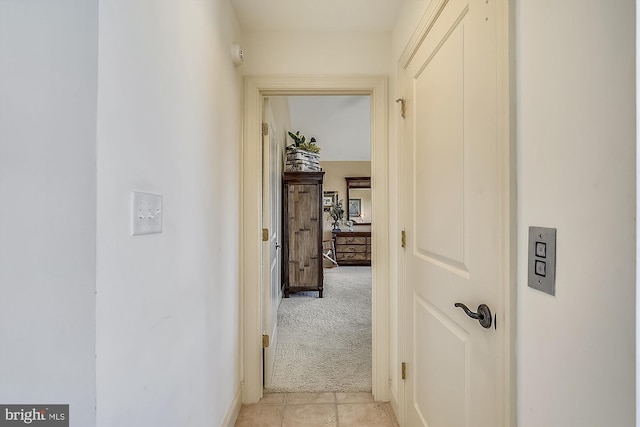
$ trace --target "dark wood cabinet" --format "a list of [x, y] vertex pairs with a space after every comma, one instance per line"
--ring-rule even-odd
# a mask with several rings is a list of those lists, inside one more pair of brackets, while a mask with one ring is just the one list
[[283, 276], [283, 291], [286, 299], [291, 292], [304, 291], [318, 291], [321, 299], [323, 292], [322, 237], [323, 220], [322, 189], [324, 172], [285, 172], [283, 178]]
[[341, 232], [333, 232], [335, 241], [336, 259], [339, 265], [371, 265], [371, 231], [363, 232], [354, 231], [352, 232]]

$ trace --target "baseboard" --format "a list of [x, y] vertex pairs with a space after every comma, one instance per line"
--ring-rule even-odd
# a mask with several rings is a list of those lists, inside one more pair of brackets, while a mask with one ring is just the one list
[[241, 391], [241, 387], [239, 387], [232, 402], [228, 409], [226, 414], [221, 424], [221, 427], [233, 427], [235, 424], [239, 414], [242, 405], [242, 401], [241, 397], [242, 395]]

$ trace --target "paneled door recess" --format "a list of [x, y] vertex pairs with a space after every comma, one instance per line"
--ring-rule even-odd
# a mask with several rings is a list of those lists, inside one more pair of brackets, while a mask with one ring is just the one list
[[283, 232], [283, 288], [285, 299], [291, 292], [304, 291], [318, 291], [321, 299], [323, 295], [322, 235], [322, 188], [324, 172], [285, 172], [283, 179], [284, 190], [283, 219], [284, 223]]

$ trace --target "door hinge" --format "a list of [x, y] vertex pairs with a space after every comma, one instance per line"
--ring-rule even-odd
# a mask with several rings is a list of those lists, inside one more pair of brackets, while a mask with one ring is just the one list
[[263, 348], [265, 348], [269, 347], [270, 343], [270, 339], [269, 335], [262, 335], [262, 344]]
[[407, 363], [403, 362], [401, 364], [401, 379], [406, 380], [406, 364]]
[[269, 229], [267, 228], [263, 228], [262, 231], [262, 241], [268, 241], [269, 239]]
[[405, 230], [402, 230], [401, 233], [401, 244], [402, 248], [406, 248], [406, 234]]
[[265, 136], [269, 135], [269, 127], [268, 123], [262, 123], [262, 135]]
[[406, 102], [403, 98], [399, 98], [395, 100], [396, 103], [400, 103], [401, 105], [401, 117], [404, 118], [406, 117]]

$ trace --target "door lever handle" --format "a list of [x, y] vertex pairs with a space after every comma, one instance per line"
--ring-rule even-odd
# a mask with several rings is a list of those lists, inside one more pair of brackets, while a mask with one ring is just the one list
[[465, 304], [461, 303], [455, 303], [454, 306], [463, 309], [467, 316], [474, 319], [478, 320], [481, 326], [485, 328], [490, 328], [492, 324], [492, 316], [491, 312], [489, 308], [486, 304], [481, 304], [478, 306], [477, 313], [472, 312]]

